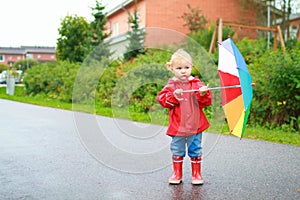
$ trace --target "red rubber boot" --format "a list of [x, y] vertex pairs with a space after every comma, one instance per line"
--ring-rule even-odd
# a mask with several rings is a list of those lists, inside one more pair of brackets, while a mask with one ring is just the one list
[[172, 158], [173, 162], [173, 170], [174, 170], [173, 174], [169, 179], [169, 183], [172, 184], [180, 184], [182, 180], [182, 169], [183, 157], [178, 156], [174, 156], [173, 154]]
[[192, 184], [197, 185], [202, 185], [204, 183], [201, 173], [201, 163], [202, 159], [201, 157], [197, 157], [195, 158], [191, 158], [192, 174]]

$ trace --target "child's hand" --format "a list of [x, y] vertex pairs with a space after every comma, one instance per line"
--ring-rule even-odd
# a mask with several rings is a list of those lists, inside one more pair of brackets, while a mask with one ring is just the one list
[[208, 89], [208, 85], [206, 86], [201, 86], [203, 87], [199, 88], [200, 96], [203, 96], [207, 93]]
[[183, 89], [176, 89], [173, 93], [176, 99], [180, 101], [184, 99], [182, 98], [181, 98], [183, 91]]

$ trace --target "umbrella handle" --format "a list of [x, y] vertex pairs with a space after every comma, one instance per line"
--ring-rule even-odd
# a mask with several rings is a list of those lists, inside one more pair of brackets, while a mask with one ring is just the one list
[[[239, 88], [242, 86], [240, 85], [232, 85], [230, 86], [222, 86], [218, 87], [208, 88], [208, 90], [212, 90], [225, 89], [235, 88]], [[183, 92], [196, 92], [200, 90], [198, 89], [199, 90], [196, 89], [193, 89], [189, 90], [183, 90]], [[255, 83], [252, 83], [251, 86], [255, 86]]]

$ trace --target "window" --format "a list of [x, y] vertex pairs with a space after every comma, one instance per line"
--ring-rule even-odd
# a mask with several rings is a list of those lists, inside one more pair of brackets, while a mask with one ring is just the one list
[[118, 22], [115, 22], [113, 28], [113, 36], [118, 36], [119, 34], [119, 26]]
[[0, 55], [0, 62], [4, 62], [4, 55]]
[[297, 26], [291, 26], [290, 29], [290, 37], [294, 39], [298, 38], [297, 37], [297, 35], [298, 31], [299, 31]]

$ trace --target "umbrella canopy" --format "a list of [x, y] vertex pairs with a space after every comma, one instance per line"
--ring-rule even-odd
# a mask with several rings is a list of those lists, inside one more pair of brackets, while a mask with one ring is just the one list
[[[231, 134], [241, 138], [243, 135], [247, 120], [248, 120], [253, 93], [252, 92], [252, 80], [249, 72], [247, 66], [243, 57], [233, 42], [231, 38], [229, 38], [220, 43], [219, 44], [219, 57], [218, 70], [220, 78], [220, 83], [223, 88], [222, 91], [222, 106], [224, 110], [225, 114], [230, 130]], [[228, 87], [226, 86], [238, 86], [236, 87]]]

